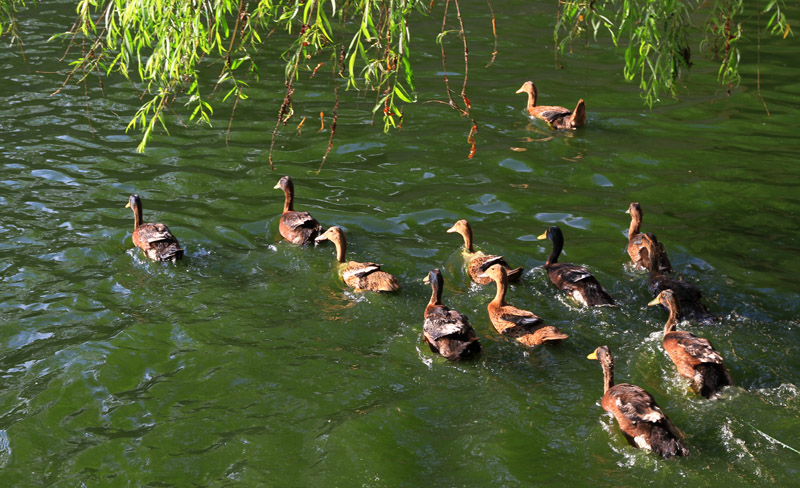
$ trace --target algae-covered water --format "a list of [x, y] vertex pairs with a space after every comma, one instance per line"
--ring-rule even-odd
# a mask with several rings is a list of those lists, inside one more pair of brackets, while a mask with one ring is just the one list
[[[138, 135], [124, 130], [139, 101], [121, 79], [90, 81], [88, 115], [83, 85], [68, 85], [58, 96], [49, 96], [63, 82], [62, 45], [44, 40], [72, 23], [74, 4], [63, 2], [41, 4], [20, 17], [28, 65], [13, 45], [0, 47], [0, 154], [0, 479], [4, 486], [579, 486], [796, 484], [800, 467], [798, 280], [800, 269], [798, 100], [800, 96], [795, 40], [761, 39], [760, 85], [769, 117], [756, 90], [755, 43], [742, 43], [742, 83], [730, 96], [716, 86], [713, 66], [699, 62], [685, 80], [681, 99], [643, 108], [635, 84], [623, 82], [620, 54], [607, 45], [579, 46], [553, 68], [552, 37], [553, 8], [493, 1], [498, 27], [498, 60], [487, 69], [493, 47], [489, 10], [480, 2], [468, 2], [471, 114], [479, 128], [473, 159], [466, 139], [472, 123], [441, 103], [407, 105], [402, 130], [384, 134], [372, 121], [372, 97], [343, 92], [333, 151], [318, 173], [331, 125], [318, 133], [319, 111], [329, 118], [334, 103], [330, 77], [298, 79], [293, 122], [280, 130], [274, 153], [276, 172], [266, 163], [271, 134], [284, 92], [281, 63], [273, 62], [237, 109], [229, 144], [224, 143], [228, 117], [220, 107], [213, 128], [176, 122], [152, 140], [145, 155], [135, 154]], [[647, 304], [646, 275], [626, 267], [627, 207], [640, 201], [645, 213], [643, 228], [664, 242], [677, 273], [698, 285], [719, 322], [711, 326], [681, 325], [710, 340], [723, 355], [736, 384], [713, 403], [693, 395], [660, 346], [665, 312]], [[459, 237], [444, 231], [462, 217], [472, 222], [476, 246], [527, 270], [506, 298], [571, 335], [559, 346], [527, 349], [495, 333], [485, 310], [495, 288], [472, 286], [463, 269]], [[604, 343], [616, 354], [616, 378], [647, 388], [684, 433], [692, 456], [667, 462], [628, 446], [612, 418], [601, 409], [602, 371], [585, 355]], [[295, 179], [297, 209], [310, 211], [324, 226], [341, 225], [348, 235], [350, 259], [380, 262], [404, 285], [395, 295], [359, 294], [346, 290], [337, 275], [332, 245], [299, 248], [279, 241], [278, 222], [284, 195], [272, 187], [284, 173]], [[420, 280], [435, 266], [443, 270], [445, 303], [467, 315], [483, 342], [483, 355], [471, 362], [449, 363], [433, 355], [421, 341], [422, 314], [431, 292]], [[620, 305], [615, 309], [584, 310], [552, 288], [541, 266], [551, 248], [535, 238], [554, 223], [565, 231], [565, 261], [588, 265]], [[132, 192], [142, 196], [146, 220], [167, 223], [187, 251], [178, 265], [147, 262], [130, 240], [134, 218], [124, 206]], [[572, 106], [580, 97], [588, 102], [588, 127], [574, 132], [554, 132], [523, 114], [524, 98], [513, 93], [527, 78], [536, 80], [543, 103]], [[412, 43], [420, 101], [445, 100], [438, 46], [439, 13], [421, 22]], [[460, 39], [446, 37], [453, 80], [460, 74]], [[265, 64], [281, 52], [277, 43], [263, 51]], [[308, 119], [301, 134], [295, 128], [301, 116]]]

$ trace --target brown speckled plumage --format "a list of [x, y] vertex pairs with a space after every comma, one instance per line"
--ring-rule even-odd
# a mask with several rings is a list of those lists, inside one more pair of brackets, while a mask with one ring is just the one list
[[137, 195], [131, 195], [125, 208], [131, 208], [134, 214], [134, 230], [132, 234], [132, 240], [135, 246], [143, 250], [145, 254], [149, 259], [157, 261], [170, 261], [175, 262], [183, 257], [184, 251], [180, 246], [179, 242], [171, 232], [167, 226], [161, 223], [143, 223], [143, 209], [140, 197]]
[[652, 306], [660, 304], [669, 310], [669, 317], [665, 325], [662, 345], [665, 350], [681, 375], [689, 379], [693, 390], [705, 398], [715, 398], [718, 391], [725, 386], [732, 384], [732, 380], [723, 363], [723, 359], [720, 354], [707, 339], [699, 337], [687, 331], [680, 331], [676, 330], [679, 312], [679, 305], [672, 290], [663, 290], [655, 299], [647, 304]]
[[649, 281], [648, 288], [653, 297], [658, 296], [660, 292], [667, 289], [672, 290], [679, 306], [678, 320], [689, 319], [706, 324], [713, 323], [717, 318], [710, 313], [702, 301], [702, 294], [696, 286], [679, 278], [669, 276], [660, 270], [657, 257], [660, 244], [652, 233], [644, 233], [642, 241], [646, 246], [640, 251], [643, 259], [646, 255], [648, 259], [647, 267], [649, 274]]
[[293, 182], [289, 176], [284, 176], [279, 181], [274, 188], [283, 190], [285, 194], [285, 201], [283, 211], [279, 223], [279, 231], [285, 240], [294, 244], [302, 245], [311, 243], [323, 230], [320, 224], [307, 212], [296, 211], [293, 209], [294, 189]]
[[[649, 252], [643, 240], [643, 235], [640, 231], [641, 224], [643, 216], [643, 212], [638, 202], [632, 202], [626, 212], [631, 215], [631, 221], [629, 226], [627, 251], [632, 261], [637, 268], [642, 269], [647, 269], [649, 261]], [[658, 243], [654, 248], [657, 257], [658, 269], [662, 272], [667, 273], [673, 271], [666, 252], [662, 244]]]
[[473, 246], [473, 236], [472, 229], [467, 220], [462, 219], [456, 222], [447, 232], [461, 234], [464, 240], [464, 253], [467, 260], [467, 271], [473, 281], [480, 285], [490, 284], [492, 280], [484, 275], [485, 271], [492, 265], [499, 264], [505, 268], [509, 281], [515, 281], [521, 279], [523, 268], [511, 268], [506, 262], [503, 257], [499, 255], [487, 255], [480, 251], [476, 252]]
[[526, 109], [529, 115], [545, 121], [552, 127], [556, 129], [562, 129], [573, 130], [586, 124], [586, 111], [584, 99], [579, 100], [574, 110], [570, 110], [564, 107], [558, 106], [541, 106], [537, 105], [538, 91], [535, 85], [532, 81], [527, 81], [515, 93], [526, 93], [528, 97]]
[[602, 286], [599, 282], [586, 268], [568, 263], [558, 263], [558, 258], [563, 248], [563, 234], [558, 226], [552, 226], [537, 238], [550, 240], [554, 246], [545, 264], [549, 279], [557, 288], [566, 292], [582, 305], [591, 306], [614, 306], [614, 300]]
[[687, 456], [689, 452], [681, 439], [681, 434], [669, 418], [660, 408], [653, 397], [645, 390], [635, 385], [624, 383], [614, 385], [614, 360], [607, 346], [599, 346], [588, 358], [600, 361], [604, 375], [604, 394], [601, 401], [603, 409], [613, 414], [624, 436], [630, 445], [655, 452], [663, 457]]
[[496, 283], [497, 287], [496, 297], [487, 305], [488, 315], [495, 328], [499, 333], [513, 338], [517, 341], [528, 346], [535, 346], [547, 342], [559, 342], [569, 337], [555, 327], [544, 325], [541, 318], [529, 311], [520, 309], [506, 303], [505, 298], [508, 282], [506, 271], [501, 265], [497, 264], [490, 266], [485, 274]]
[[400, 284], [394, 276], [380, 269], [381, 265], [370, 262], [345, 261], [347, 242], [344, 233], [340, 227], [334, 225], [314, 240], [319, 243], [328, 239], [335, 244], [342, 279], [347, 285], [359, 291], [367, 290], [376, 291], [395, 291], [400, 288]]
[[431, 350], [450, 360], [460, 360], [472, 357], [481, 351], [480, 342], [466, 316], [443, 305], [441, 298], [444, 281], [438, 269], [432, 269], [424, 281], [431, 285], [432, 293], [429, 303], [426, 307], [424, 312], [423, 335]]

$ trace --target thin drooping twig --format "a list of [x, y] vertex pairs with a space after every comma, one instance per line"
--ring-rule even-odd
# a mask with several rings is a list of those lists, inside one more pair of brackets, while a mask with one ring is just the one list
[[271, 169], [275, 171], [272, 155], [276, 138], [276, 134], [281, 123], [285, 123], [284, 115], [288, 112], [291, 103], [294, 90], [293, 84], [298, 68], [300, 57], [299, 50], [295, 58], [295, 64], [290, 75], [286, 81], [285, 84], [287, 91], [279, 112], [276, 124], [273, 130], [268, 158]]
[[759, 0], [757, 6], [758, 11], [757, 18], [757, 92], [760, 99], [769, 118], [771, 115], [767, 105], [761, 91], [760, 82], [760, 57], [761, 39], [760, 35], [761, 19], [761, 11], [760, 0]]
[[[94, 42], [89, 52], [89, 57], [94, 57], [95, 53], [100, 46], [101, 48], [101, 41], [107, 29], [108, 28], [104, 27]], [[67, 76], [61, 86], [57, 90], [49, 95], [52, 96], [60, 93], [80, 67], [76, 66]], [[68, 52], [73, 44], [75, 37], [78, 33], [77, 27], [78, 23], [76, 19], [76, 22], [73, 26], [73, 36], [64, 54], [60, 60], [61, 61], [66, 58]], [[109, 9], [110, 9], [114, 2], [110, 2], [106, 7], [102, 14], [95, 20], [95, 25], [99, 22], [100, 18], [105, 18]], [[84, 52], [81, 54], [84, 56], [81, 62], [81, 66], [85, 66], [86, 62], [86, 53]]]
[[346, 53], [343, 45], [342, 44], [336, 68], [333, 71], [334, 84], [335, 104], [334, 104], [329, 143], [320, 165], [317, 171], [319, 173], [325, 163], [333, 145], [333, 141], [336, 130], [336, 126], [338, 117], [338, 112], [339, 98], [338, 94], [339, 82], [338, 83], [339, 76], [342, 70], [342, 64]]
[[232, 122], [233, 124], [234, 117], [240, 98], [237, 93], [234, 101], [229, 120], [229, 122], [226, 133], [225, 138], [226, 148], [229, 144], [229, 138], [232, 127]]
[[489, 67], [494, 64], [498, 52], [497, 45], [497, 39], [496, 20], [492, 6], [490, 0], [486, 0], [490, 10], [492, 22], [492, 28], [494, 40], [494, 46], [491, 59], [489, 63], [484, 67]]
[[443, 71], [443, 77], [450, 106], [455, 109], [460, 110], [457, 106], [452, 98], [447, 74], [446, 61], [446, 56], [443, 37], [445, 32], [448, 9], [450, 0], [446, 0], [444, 10], [441, 32], [440, 42], [442, 59]]
[[459, 5], [458, 0], [453, 0], [455, 4], [460, 29], [459, 33], [463, 43], [464, 49], [464, 77], [462, 87], [461, 96], [466, 108], [462, 113], [462, 116], [468, 116], [471, 106], [471, 104], [465, 93], [468, 80], [468, 60], [469, 52], [462, 18]]

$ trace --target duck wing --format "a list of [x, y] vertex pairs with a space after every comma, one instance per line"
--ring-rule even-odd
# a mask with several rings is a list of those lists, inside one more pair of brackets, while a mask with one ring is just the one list
[[280, 219], [279, 230], [282, 236], [287, 240], [295, 244], [304, 244], [311, 243], [323, 230], [320, 224], [307, 212], [290, 211], [282, 214]]
[[532, 326], [541, 323], [543, 320], [532, 312], [524, 310], [508, 305], [505, 305], [499, 311], [498, 318], [506, 322], [509, 322], [517, 326], [524, 326], [522, 327]]
[[686, 361], [693, 365], [704, 363], [723, 364], [723, 359], [721, 355], [707, 339], [695, 335], [686, 331], [678, 331], [669, 333], [663, 342], [667, 343], [671, 342], [680, 348], [676, 352], [685, 358]]
[[385, 291], [395, 291], [399, 289], [400, 285], [396, 278], [391, 274], [381, 270], [379, 264], [369, 262], [365, 263], [350, 261], [346, 265], [342, 272], [342, 278], [348, 285], [358, 290]]
[[180, 246], [179, 242], [171, 232], [167, 226], [161, 223], [145, 223], [136, 228], [133, 235], [133, 240], [135, 245], [143, 250], [150, 259], [161, 261], [176, 261], [182, 258], [184, 251]]
[[440, 306], [430, 310], [426, 310], [425, 318], [423, 326], [423, 330], [426, 335], [435, 341], [443, 337], [456, 334], [465, 334], [472, 330], [472, 328], [468, 321], [467, 317], [455, 310], [451, 310], [444, 306]]

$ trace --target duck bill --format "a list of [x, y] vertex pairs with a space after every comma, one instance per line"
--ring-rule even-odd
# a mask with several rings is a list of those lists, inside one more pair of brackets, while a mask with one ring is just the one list
[[538, 240], [542, 240], [547, 239], [547, 233], [545, 232], [537, 237]]
[[661, 304], [659, 299], [660, 295], [658, 296], [657, 296], [646, 305], [650, 306], [653, 306]]
[[430, 280], [429, 276], [425, 276], [422, 280], [423, 283], [426, 284], [430, 284]]
[[524, 84], [523, 87], [522, 87], [514, 92], [517, 94], [523, 93], [524, 91]]
[[130, 200], [125, 206], [125, 208], [129, 208], [131, 207]]
[[596, 350], [591, 353], [592, 354], [587, 355], [587, 359], [593, 360], [597, 360]]
[[279, 182], [272, 188], [275, 189], [281, 189], [280, 182]]
[[625, 212], [626, 214], [630, 214], [631, 212], [629, 207]]
[[324, 234], [317, 236], [314, 240], [315, 244], [327, 240], [327, 238], [325, 234]]
[[457, 232], [455, 225], [446, 230], [447, 233], [452, 233]]

